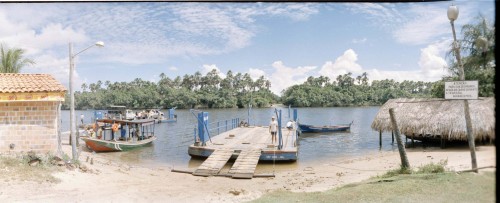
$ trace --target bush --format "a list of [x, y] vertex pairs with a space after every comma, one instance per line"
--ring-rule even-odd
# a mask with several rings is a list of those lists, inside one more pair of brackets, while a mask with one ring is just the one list
[[379, 177], [380, 178], [388, 178], [396, 176], [402, 174], [416, 174], [437, 173], [441, 173], [445, 172], [445, 167], [447, 164], [447, 160], [442, 160], [438, 163], [432, 163], [424, 165], [420, 167], [419, 167], [417, 171], [413, 171], [412, 169], [400, 166], [400, 168], [388, 171], [387, 173]]
[[438, 163], [432, 163], [419, 167], [419, 169], [416, 173], [422, 174], [423, 173], [441, 173], [445, 172], [445, 167], [443, 166], [447, 165], [447, 161], [449, 160], [442, 160]]

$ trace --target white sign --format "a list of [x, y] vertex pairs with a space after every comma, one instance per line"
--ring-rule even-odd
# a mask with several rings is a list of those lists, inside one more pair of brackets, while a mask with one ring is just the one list
[[478, 99], [478, 81], [453, 81], [451, 82], [445, 82], [445, 99]]

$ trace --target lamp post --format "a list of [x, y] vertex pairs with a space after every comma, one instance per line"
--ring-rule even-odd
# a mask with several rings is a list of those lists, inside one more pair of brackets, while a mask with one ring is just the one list
[[[459, 45], [456, 39], [456, 35], [454, 26], [454, 22], [458, 17], [459, 11], [457, 6], [451, 5], [448, 9], [447, 14], [451, 24], [453, 35], [454, 40], [453, 45], [453, 49], [455, 52], [455, 54], [459, 68], [459, 80], [463, 81], [465, 80], [464, 69], [461, 61]], [[464, 107], [466, 126], [467, 137], [469, 146], [471, 153], [471, 157], [472, 167], [473, 171], [477, 173], [477, 165], [475, 149], [475, 142], [474, 137], [472, 133], [472, 126], [469, 109], [469, 105], [468, 100], [464, 99]]]
[[73, 49], [71, 41], [69, 44], [69, 57], [70, 63], [69, 80], [70, 102], [70, 140], [72, 147], [72, 157], [73, 161], [76, 161], [77, 157], [76, 146], [76, 136], [75, 132], [76, 130], [75, 117], [74, 119], [75, 113], [75, 108], [74, 95], [73, 86], [74, 64], [74, 58], [79, 54], [93, 47], [94, 46], [103, 47], [104, 45], [103, 41], [99, 41], [94, 44], [90, 46], [75, 54], [73, 54]]

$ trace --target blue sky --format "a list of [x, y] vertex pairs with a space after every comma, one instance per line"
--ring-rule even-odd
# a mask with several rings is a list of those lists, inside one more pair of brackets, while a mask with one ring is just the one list
[[78, 91], [82, 83], [93, 83], [97, 81], [131, 81], [137, 78], [158, 82], [160, 73], [164, 73], [171, 78], [200, 71], [203, 75], [215, 67], [223, 78], [229, 69], [235, 72], [248, 73], [255, 78], [263, 75], [272, 82], [271, 90], [276, 93], [292, 85], [302, 83], [310, 76], [327, 76], [334, 80], [340, 74], [351, 72], [355, 77], [366, 71], [370, 80], [392, 79], [396, 80], [435, 81], [448, 74], [446, 53], [452, 41], [451, 27], [446, 12], [452, 3], [458, 6], [460, 13], [455, 23], [459, 39], [461, 25], [473, 22], [480, 12], [493, 24], [495, 13], [495, 2], [483, 1], [426, 2], [420, 3], [180, 3], [165, 2], [97, 3], [0, 3], [0, 42], [6, 46], [26, 49], [26, 56], [35, 60], [36, 65], [23, 68], [22, 73], [49, 73], [67, 87], [69, 79], [68, 43], [73, 42], [75, 52], [82, 50], [98, 41], [106, 43], [104, 48], [94, 47], [78, 55], [76, 59], [76, 78], [75, 86]]

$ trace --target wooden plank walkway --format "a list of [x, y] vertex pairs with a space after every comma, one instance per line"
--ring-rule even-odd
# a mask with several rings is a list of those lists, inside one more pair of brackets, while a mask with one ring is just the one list
[[250, 179], [253, 178], [257, 164], [258, 164], [259, 158], [261, 154], [261, 150], [259, 149], [250, 149], [248, 150], [242, 150], [236, 160], [232, 167], [229, 171], [228, 173], [234, 178]]
[[208, 176], [217, 175], [219, 172], [224, 166], [230, 158], [234, 151], [235, 150], [229, 149], [217, 149], [193, 172], [193, 175], [200, 176]]
[[[252, 126], [248, 127], [239, 127], [212, 137], [211, 140], [206, 142], [203, 146], [194, 144], [189, 146], [188, 152], [191, 156], [208, 158], [191, 174], [199, 176], [210, 176], [221, 175], [236, 178], [249, 179], [256, 177], [255, 172], [259, 160], [266, 161], [292, 161], [296, 160], [298, 151], [297, 142], [296, 131], [282, 128], [282, 149], [276, 147], [277, 143], [272, 143], [271, 137], [268, 126]], [[231, 157], [236, 159], [233, 165], [226, 174], [219, 174]]]

